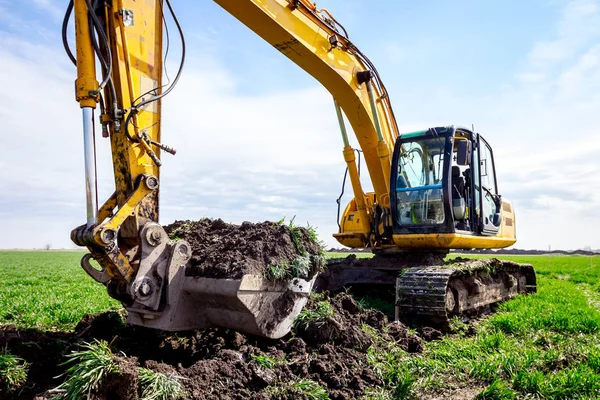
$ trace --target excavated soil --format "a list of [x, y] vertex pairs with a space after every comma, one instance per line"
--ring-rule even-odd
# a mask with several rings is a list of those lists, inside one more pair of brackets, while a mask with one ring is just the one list
[[306, 228], [300, 227], [291, 228], [285, 224], [267, 221], [260, 223], [244, 222], [240, 225], [225, 223], [222, 219], [205, 219], [197, 221], [178, 221], [164, 227], [170, 237], [184, 239], [191, 245], [193, 253], [190, 267], [186, 271], [186, 275], [213, 278], [226, 278], [239, 279], [245, 274], [262, 275], [267, 268], [277, 265], [290, 265], [300, 257], [307, 257], [310, 265], [297, 276], [308, 280], [321, 270], [324, 264], [321, 246], [311, 236]]
[[[13, 326], [0, 326], [0, 347], [30, 363], [27, 382], [17, 391], [8, 394], [0, 387], [0, 398], [46, 399], [57, 393], [47, 391], [59, 385], [63, 379], [65, 355], [79, 349], [78, 344], [104, 339], [110, 343], [123, 374], [109, 374], [98, 392], [93, 394], [93, 399], [138, 399], [137, 379], [137, 365], [177, 377], [191, 399], [282, 399], [303, 398], [294, 392], [292, 383], [307, 379], [317, 382], [327, 391], [331, 399], [359, 399], [366, 389], [381, 386], [382, 382], [367, 361], [367, 351], [370, 346], [379, 346], [380, 340], [376, 341], [360, 327], [369, 325], [387, 343], [394, 342], [409, 352], [421, 352], [422, 340], [400, 323], [390, 323], [384, 314], [375, 310], [363, 310], [350, 295], [343, 293], [329, 299], [310, 300], [306, 308], [310, 310], [316, 309], [320, 301], [329, 301], [335, 312], [316, 326], [298, 329], [280, 340], [272, 340], [223, 329], [213, 329], [173, 334], [123, 324], [123, 317], [115, 312], [85, 317], [72, 332], [44, 332], [33, 329], [18, 329]], [[269, 357], [272, 365], [265, 366], [264, 358]]]

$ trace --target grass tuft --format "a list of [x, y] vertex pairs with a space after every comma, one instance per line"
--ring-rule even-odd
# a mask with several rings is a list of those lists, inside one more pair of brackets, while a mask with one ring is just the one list
[[316, 382], [311, 380], [305, 379], [292, 383], [290, 386], [291, 391], [296, 394], [305, 396], [309, 399], [320, 400], [328, 400], [329, 397], [325, 389]]
[[6, 388], [9, 393], [15, 390], [27, 380], [28, 364], [20, 358], [8, 353], [5, 350], [4, 354], [0, 354], [0, 385]]
[[449, 324], [450, 331], [454, 333], [463, 334], [468, 331], [468, 324], [462, 321], [459, 317], [455, 316], [450, 319]]
[[512, 400], [517, 398], [515, 391], [508, 387], [504, 381], [498, 380], [494, 380], [490, 385], [475, 396], [474, 400]]
[[[295, 259], [288, 263], [283, 263], [271, 265], [263, 271], [263, 276], [270, 281], [287, 281], [296, 278], [302, 277], [306, 278], [309, 273], [311, 265], [315, 265], [321, 267], [325, 266], [325, 261], [324, 244], [318, 240], [315, 228], [307, 225], [306, 231], [310, 240], [319, 245], [319, 254], [310, 254], [303, 244], [304, 230], [295, 224], [295, 216], [287, 223], [290, 230], [292, 240], [297, 251], [298, 255]], [[282, 220], [275, 222], [278, 226], [284, 224], [285, 216]]]
[[370, 388], [365, 391], [364, 395], [359, 399], [364, 400], [392, 400], [393, 398], [391, 393], [387, 390], [383, 388], [375, 388], [377, 389]]
[[416, 391], [417, 376], [409, 363], [417, 358], [410, 357], [407, 353], [394, 343], [387, 342], [381, 337], [376, 329], [364, 324], [361, 329], [368, 334], [373, 340], [373, 345], [367, 350], [367, 361], [379, 378], [383, 381], [384, 385], [381, 391], [369, 394], [368, 399], [384, 399], [391, 398], [398, 400], [409, 399], [415, 397]]
[[414, 386], [416, 379], [407, 366], [400, 366], [394, 370], [393, 375], [393, 380], [392, 385], [395, 386], [394, 393], [394, 399], [399, 400], [408, 399], [414, 397]]
[[166, 375], [162, 373], [156, 372], [146, 368], [138, 368], [139, 377], [139, 381], [141, 389], [141, 395], [140, 400], [172, 400], [185, 399], [187, 396], [182, 386], [179, 382], [177, 376], [171, 375]]
[[334, 315], [334, 310], [332, 305], [328, 301], [324, 300], [319, 302], [314, 310], [304, 309], [300, 313], [296, 318], [294, 322], [294, 329], [307, 329], [310, 327], [320, 327], [324, 325], [326, 321]]
[[329, 400], [329, 396], [326, 390], [316, 382], [308, 379], [301, 379], [301, 380], [289, 382], [283, 382], [278, 385], [267, 388], [266, 393], [272, 395], [282, 395], [289, 399], [301, 398], [309, 400]]
[[271, 265], [265, 269], [263, 274], [265, 278], [271, 281], [279, 281], [287, 279], [288, 274], [289, 266], [284, 264], [277, 264], [275, 265]]
[[264, 354], [260, 354], [258, 355], [251, 355], [251, 358], [258, 364], [262, 367], [268, 369], [274, 369], [277, 364], [277, 360], [274, 358]]
[[111, 373], [120, 371], [114, 359], [114, 355], [111, 350], [109, 344], [105, 341], [96, 341], [93, 343], [83, 343], [82, 348], [86, 350], [74, 352], [66, 357], [69, 359], [63, 365], [72, 364], [65, 374], [69, 377], [57, 388], [66, 391], [58, 397], [64, 399], [75, 400], [83, 398], [89, 398], [90, 394], [99, 388], [104, 378]]

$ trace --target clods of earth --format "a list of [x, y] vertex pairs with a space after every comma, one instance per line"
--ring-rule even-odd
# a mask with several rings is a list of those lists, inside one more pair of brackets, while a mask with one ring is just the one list
[[[272, 340], [224, 329], [212, 329], [174, 334], [124, 324], [122, 315], [116, 312], [86, 316], [72, 332], [45, 332], [34, 329], [19, 329], [12, 326], [0, 327], [0, 346], [8, 352], [21, 358], [29, 364], [26, 382], [17, 390], [7, 392], [4, 386], [0, 388], [0, 398], [48, 399], [62, 392], [50, 390], [60, 385], [65, 379], [64, 373], [69, 365], [63, 365], [68, 354], [80, 350], [82, 344], [102, 340], [109, 343], [119, 368], [106, 377], [92, 397], [99, 399], [138, 399], [141, 392], [138, 383], [139, 366], [162, 373], [178, 381], [189, 399], [290, 399], [303, 398], [303, 391], [308, 387], [316, 388], [331, 399], [345, 399], [360, 398], [365, 392], [383, 386], [382, 378], [368, 360], [367, 353], [383, 346], [397, 346], [410, 353], [422, 352], [422, 338], [411, 332], [401, 323], [390, 323], [384, 314], [376, 310], [364, 310], [350, 295], [343, 293], [330, 298], [323, 295], [313, 296], [302, 315], [313, 315], [312, 319], [299, 320], [290, 334], [279, 340]], [[429, 328], [422, 333], [429, 339], [439, 337], [440, 333]]]
[[[390, 322], [382, 312], [364, 307], [346, 292], [330, 297], [327, 293], [313, 295], [295, 322], [292, 332], [277, 341], [221, 328], [187, 332], [169, 333], [142, 327], [125, 325], [123, 313], [113, 312], [86, 316], [72, 332], [47, 332], [35, 329], [23, 329], [10, 325], [0, 327], [0, 348], [24, 361], [27, 366], [26, 378], [17, 388], [0, 381], [0, 398], [45, 399], [60, 397], [73, 362], [65, 364], [75, 352], [103, 345], [110, 352], [113, 366], [88, 397], [96, 399], [137, 399], [143, 396], [144, 374], [158, 372], [180, 387], [186, 398], [211, 400], [242, 399], [295, 399], [308, 398], [353, 399], [384, 386], [384, 378], [369, 356], [374, 353], [385, 354], [392, 347], [411, 353], [422, 352], [422, 339], [438, 338], [442, 333], [431, 329], [423, 329], [420, 337], [403, 324]], [[324, 260], [321, 247], [311, 229], [301, 228], [289, 224], [268, 222], [234, 225], [218, 220], [204, 219], [196, 222], [180, 221], [164, 228], [172, 239], [186, 239], [193, 248], [193, 257], [186, 274], [216, 278], [239, 278], [245, 274], [258, 274], [274, 279], [311, 278], [321, 270]]]
[[205, 218], [198, 221], [178, 221], [164, 227], [166, 231], [172, 239], [184, 239], [192, 246], [192, 255], [190, 266], [186, 271], [187, 276], [200, 276], [210, 278], [222, 278], [239, 279], [245, 274], [264, 275], [281, 273], [274, 278], [297, 278], [310, 279], [324, 267], [323, 250], [311, 228], [295, 226], [291, 223], [265, 221], [261, 223], [244, 222], [240, 225], [229, 224], [220, 219]]

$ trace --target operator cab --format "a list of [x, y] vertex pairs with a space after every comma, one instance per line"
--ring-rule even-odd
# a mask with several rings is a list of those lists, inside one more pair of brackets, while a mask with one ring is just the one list
[[[403, 134], [396, 140], [390, 184], [394, 238], [409, 234], [452, 234], [486, 236], [500, 236], [502, 201], [497, 189], [495, 169], [492, 149], [482, 136], [467, 129], [451, 126], [432, 128], [427, 130]], [[466, 248], [479, 247], [472, 242], [465, 245]]]

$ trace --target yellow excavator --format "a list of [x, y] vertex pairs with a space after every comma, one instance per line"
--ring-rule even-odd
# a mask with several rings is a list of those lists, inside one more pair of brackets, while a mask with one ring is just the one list
[[[332, 94], [343, 141], [343, 154], [354, 196], [339, 219], [340, 231], [333, 236], [344, 246], [371, 250], [376, 256], [365, 262], [334, 262], [317, 279], [277, 283], [256, 275], [245, 275], [240, 279], [217, 279], [187, 276], [185, 272], [192, 254], [190, 245], [183, 240], [171, 241], [158, 221], [161, 152], [176, 153], [161, 141], [161, 101], [177, 85], [184, 62], [186, 48], [184, 36], [170, 0], [71, 0], [63, 24], [63, 41], [69, 57], [77, 67], [76, 98], [82, 108], [87, 208], [87, 223], [71, 231], [72, 242], [90, 249], [80, 262], [84, 270], [127, 308], [129, 323], [170, 331], [219, 326], [273, 338], [286, 335], [315, 284], [329, 291], [356, 284], [395, 284], [397, 313], [447, 321], [452, 316], [478, 312], [498, 302], [536, 289], [535, 274], [531, 266], [491, 260], [444, 263], [443, 259], [450, 249], [501, 248], [515, 244], [515, 218], [512, 204], [498, 193], [492, 149], [482, 136], [467, 128], [447, 126], [400, 134], [387, 90], [372, 62], [351, 42], [345, 28], [327, 11], [306, 0], [214, 0], [218, 4], [316, 79]], [[95, 111], [98, 107], [103, 136], [110, 137], [116, 190], [101, 206], [97, 199], [95, 147]], [[171, 15], [182, 42], [181, 66], [172, 82], [163, 83], [163, 33], [167, 12]], [[344, 113], [357, 138], [374, 192], [365, 193], [361, 185], [355, 150], [349, 145]], [[75, 21], [75, 55], [70, 51], [66, 33], [72, 13]]]

